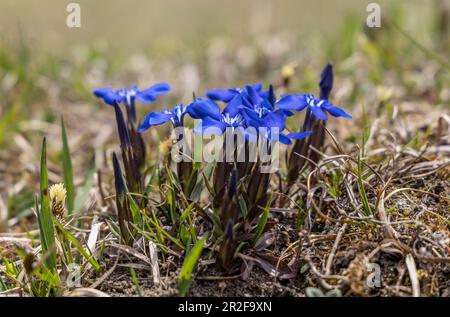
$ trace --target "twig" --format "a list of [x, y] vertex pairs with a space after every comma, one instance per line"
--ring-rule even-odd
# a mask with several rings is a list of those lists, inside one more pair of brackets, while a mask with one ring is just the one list
[[317, 269], [312, 261], [309, 257], [310, 256], [306, 256], [305, 259], [308, 263], [309, 267], [310, 267], [312, 272], [318, 277], [320, 278], [320, 282], [322, 286], [328, 290], [331, 290], [337, 288], [325, 281], [326, 279], [335, 280], [339, 280], [346, 284], [349, 284], [350, 282], [348, 278], [344, 276], [336, 275], [329, 275], [320, 273]]
[[405, 260], [406, 265], [409, 273], [410, 281], [411, 279], [412, 291], [413, 297], [420, 297], [420, 286], [418, 278], [417, 273], [416, 265], [413, 257], [411, 254], [407, 254]]
[[327, 260], [325, 270], [325, 274], [328, 275], [331, 273], [331, 269], [336, 252], [339, 246], [339, 244], [347, 228], [347, 223], [344, 223], [344, 224], [339, 230], [336, 236], [336, 238]]

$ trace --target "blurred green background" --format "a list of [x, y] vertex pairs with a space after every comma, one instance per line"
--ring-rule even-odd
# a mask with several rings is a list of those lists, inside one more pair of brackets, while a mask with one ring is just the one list
[[85, 0], [73, 1], [80, 4], [82, 16], [82, 27], [70, 29], [66, 25], [66, 7], [71, 1], [53, 0], [32, 1], [28, 0], [1, 0], [0, 5], [0, 45], [16, 44], [21, 39], [34, 49], [67, 54], [75, 47], [81, 45], [94, 45], [101, 41], [106, 42], [111, 50], [125, 54], [143, 51], [151, 53], [154, 46], [183, 47], [191, 48], [194, 44], [204, 48], [212, 38], [219, 36], [231, 37], [236, 41], [246, 41], [262, 33], [276, 33], [282, 31], [289, 31], [306, 47], [311, 36], [325, 40], [334, 40], [350, 20], [362, 26], [367, 16], [366, 8], [368, 3], [380, 3], [382, 16], [397, 15], [401, 6], [404, 28], [412, 30], [415, 37], [426, 45], [433, 41], [433, 14], [442, 1], [428, 0], [392, 0], [388, 1], [350, 0], [231, 0], [224, 1], [204, 0], [95, 0]]

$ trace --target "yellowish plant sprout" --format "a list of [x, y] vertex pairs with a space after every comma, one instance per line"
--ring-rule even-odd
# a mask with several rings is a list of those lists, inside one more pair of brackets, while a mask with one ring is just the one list
[[66, 195], [67, 193], [63, 183], [58, 183], [60, 184], [55, 184], [51, 186], [49, 192], [52, 210], [53, 214], [57, 217], [59, 218], [63, 218], [65, 211], [65, 205]]

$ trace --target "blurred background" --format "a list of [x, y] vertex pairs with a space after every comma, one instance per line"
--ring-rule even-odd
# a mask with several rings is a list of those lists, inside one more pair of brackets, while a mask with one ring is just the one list
[[[199, 90], [199, 85], [214, 86], [218, 82], [229, 85], [262, 79], [261, 75], [273, 81], [278, 74], [270, 73], [283, 65], [304, 60], [317, 65], [332, 61], [338, 66], [361, 49], [378, 61], [392, 65], [398, 64], [406, 57], [399, 48], [403, 48], [409, 57], [416, 53], [405, 39], [400, 37], [389, 25], [389, 20], [393, 20], [414, 39], [430, 50], [441, 50], [444, 56], [448, 56], [449, 0], [401, 0], [377, 1], [381, 8], [382, 27], [368, 29], [365, 24], [368, 13], [365, 8], [373, 1], [363, 0], [234, 0], [222, 1], [200, 0], [153, 0], [77, 1], [81, 8], [81, 28], [70, 28], [66, 26], [66, 7], [71, 1], [51, 0], [34, 1], [26, 0], [2, 0], [0, 4], [0, 44], [1, 56], [0, 69], [4, 87], [13, 86], [14, 78], [5, 68], [13, 63], [19, 63], [24, 68], [42, 65], [44, 72], [52, 67], [55, 75], [61, 75], [61, 62], [82, 68], [85, 76], [82, 83], [72, 88], [90, 93], [91, 86], [116, 84], [120, 86], [137, 84], [148, 85], [154, 80], [181, 81], [174, 87], [178, 92], [191, 94], [192, 90]], [[137, 70], [141, 74], [124, 77], [124, 70]], [[361, 35], [365, 35], [373, 42], [366, 46]], [[383, 54], [377, 56], [376, 48], [376, 44]], [[72, 75], [67, 68], [63, 75]], [[105, 77], [96, 76], [101, 72], [106, 73]], [[304, 76], [308, 76], [307, 70], [303, 69]]]
[[404, 28], [414, 30], [413, 35], [428, 45], [433, 44], [433, 17], [444, 1], [410, 0], [371, 1], [367, 0], [239, 0], [216, 1], [206, 0], [147, 0], [103, 0], [91, 1], [85, 0], [73, 1], [79, 4], [82, 10], [82, 28], [72, 29], [66, 27], [66, 7], [71, 1], [49, 0], [34, 1], [26, 0], [2, 0], [0, 6], [0, 24], [1, 38], [4, 43], [16, 43], [22, 39], [35, 49], [49, 52], [69, 54], [77, 46], [108, 44], [108, 49], [125, 54], [140, 52], [156, 55], [167, 52], [157, 50], [178, 48], [191, 50], [195, 47], [200, 50], [207, 48], [216, 37], [221, 36], [231, 38], [236, 42], [253, 43], [261, 34], [287, 32], [304, 47], [309, 46], [307, 41], [312, 39], [330, 41], [345, 31], [350, 32], [349, 23], [363, 25], [368, 14], [365, 9], [369, 3], [376, 2], [382, 7], [382, 15], [397, 15], [402, 11]]
[[[136, 85], [143, 89], [159, 81], [169, 81], [174, 92], [159, 99], [154, 105], [139, 107], [140, 117], [154, 109], [173, 106], [175, 102], [189, 103], [193, 92], [200, 97], [207, 89], [229, 87], [255, 82], [272, 83], [281, 91], [317, 93], [320, 70], [329, 61], [333, 62], [336, 75], [332, 101], [354, 115], [354, 121], [335, 120], [330, 127], [350, 144], [360, 142], [362, 130], [382, 115], [391, 116], [396, 112], [411, 114], [405, 120], [407, 127], [423, 128], [425, 114], [433, 120], [433, 115], [448, 111], [450, 97], [449, 78], [450, 35], [449, 30], [450, 0], [404, 0], [376, 1], [381, 8], [381, 28], [366, 27], [367, 4], [375, 1], [358, 0], [231, 0], [223, 1], [201, 0], [119, 0], [73, 1], [81, 5], [81, 28], [68, 28], [66, 7], [72, 1], [52, 0], [1, 0], [0, 8], [0, 211], [6, 203], [9, 216], [29, 211], [38, 177], [39, 147], [44, 134], [49, 138], [50, 182], [58, 182], [61, 177], [61, 167], [57, 164], [61, 149], [59, 119], [62, 114], [66, 121], [78, 184], [83, 181], [86, 166], [95, 152], [98, 169], [106, 164], [105, 151], [117, 145], [113, 110], [95, 100], [92, 89], [108, 86], [119, 88]], [[299, 121], [297, 117], [289, 122], [290, 130], [298, 129]], [[401, 120], [385, 122], [388, 127], [403, 124]], [[155, 139], [152, 131], [145, 136]]]

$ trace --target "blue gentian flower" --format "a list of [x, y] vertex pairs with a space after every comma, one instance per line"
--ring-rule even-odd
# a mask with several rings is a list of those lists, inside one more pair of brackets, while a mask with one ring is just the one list
[[135, 122], [136, 120], [135, 103], [135, 99], [144, 104], [150, 104], [154, 102], [157, 98], [157, 97], [170, 91], [170, 86], [166, 83], [158, 83], [144, 90], [139, 90], [136, 86], [117, 90], [113, 90], [110, 88], [104, 88], [98, 89], [94, 91], [95, 96], [102, 99], [105, 103], [112, 106], [116, 104], [124, 103], [130, 116], [132, 121]]
[[[211, 99], [216, 101], [220, 101], [228, 103], [229, 102], [237, 95], [239, 95], [243, 92], [245, 88], [244, 89], [239, 87], [233, 87], [235, 88], [210, 90], [211, 91], [206, 92], [206, 96]], [[258, 94], [262, 94], [263, 95], [266, 93], [262, 91], [262, 84], [260, 83], [256, 83], [256, 84], [249, 86], [245, 86], [248, 87], [252, 87]]]
[[277, 110], [269, 112], [262, 116], [257, 112], [251, 109], [247, 108], [242, 108], [242, 112], [246, 123], [250, 126], [254, 127], [259, 133], [263, 132], [265, 134], [259, 136], [265, 138], [272, 143], [278, 141], [284, 144], [292, 144], [291, 139], [302, 139], [308, 136], [312, 133], [311, 131], [301, 132], [283, 133], [286, 127], [286, 119], [287, 115], [285, 110]]
[[262, 84], [256, 84], [254, 85], [248, 85], [243, 88], [234, 88], [229, 90], [234, 92], [234, 96], [228, 103], [224, 110], [224, 113], [228, 113], [231, 117], [237, 115], [242, 107], [246, 107], [250, 109], [254, 109], [259, 108], [257, 110], [265, 113], [273, 110], [273, 106], [269, 100], [269, 91], [262, 91]]
[[219, 119], [214, 118], [207, 116], [202, 119], [202, 123], [194, 128], [194, 133], [199, 134], [203, 134], [206, 132], [213, 134], [223, 134], [227, 128], [238, 129], [242, 129], [245, 125], [244, 118], [240, 114], [234, 115], [236, 116], [231, 116], [227, 113], [222, 113]]
[[227, 128], [240, 129], [244, 127], [245, 123], [239, 111], [232, 113], [230, 113], [224, 110], [221, 114], [220, 108], [214, 101], [204, 98], [196, 98], [196, 100], [187, 107], [187, 111], [193, 119], [201, 119], [202, 123], [198, 125], [194, 128], [194, 133], [199, 134], [209, 133], [212, 134], [223, 134]]
[[[268, 91], [262, 91], [262, 87], [258, 86], [246, 86], [240, 93], [233, 98], [224, 109], [224, 113], [234, 114], [239, 113], [243, 116], [245, 128], [252, 127], [257, 129], [257, 133], [262, 132], [264, 133], [263, 137], [273, 142], [279, 141], [285, 144], [291, 144], [290, 139], [300, 139], [310, 135], [310, 132], [298, 133], [292, 133], [284, 134], [286, 118], [294, 114], [290, 111], [282, 109], [276, 109], [277, 105], [276, 98], [272, 85]], [[274, 134], [272, 130], [272, 128], [276, 128], [278, 132]], [[258, 128], [264, 128], [261, 132]], [[255, 135], [252, 139], [256, 139]]]
[[115, 104], [119, 104], [122, 102], [129, 106], [133, 103], [135, 99], [144, 104], [149, 104], [155, 101], [159, 95], [165, 94], [170, 91], [170, 86], [166, 83], [158, 83], [144, 90], [140, 90], [136, 87], [133, 87], [116, 90], [115, 91], [110, 88], [104, 88], [98, 89], [94, 91], [95, 96], [104, 100], [105, 103], [112, 106]]
[[291, 110], [300, 111], [306, 108], [310, 110], [314, 117], [320, 120], [327, 120], [326, 112], [335, 117], [342, 117], [350, 119], [353, 117], [348, 114], [342, 109], [334, 105], [327, 100], [323, 98], [319, 99], [315, 98], [313, 94], [294, 94], [292, 95], [285, 95], [276, 103], [278, 108], [284, 110]]
[[[234, 96], [228, 103], [224, 110], [224, 113], [228, 113], [232, 116], [234, 116], [242, 111], [243, 108], [251, 109], [258, 113], [260, 117], [270, 112], [274, 111], [277, 105], [276, 102], [276, 97], [272, 85], [270, 85], [269, 91], [263, 91], [261, 84], [251, 85], [246, 86], [237, 93]], [[285, 110], [282, 111], [288, 116], [293, 115], [292, 112]]]
[[171, 111], [166, 109], [161, 112], [152, 112], [147, 115], [144, 119], [138, 131], [141, 133], [145, 131], [151, 127], [151, 126], [155, 126], [167, 123], [167, 122], [171, 122], [174, 127], [179, 127], [184, 125], [184, 117], [187, 112], [186, 111], [187, 108], [181, 104], [177, 104]]
[[309, 110], [313, 118], [320, 120], [327, 120], [326, 112], [335, 117], [342, 117], [350, 119], [353, 118], [342, 109], [334, 105], [327, 100], [333, 87], [333, 67], [329, 62], [322, 71], [319, 85], [320, 87], [320, 98], [316, 98], [310, 94], [301, 94], [285, 95], [277, 102], [277, 106], [279, 109], [300, 111], [306, 108]]
[[[277, 105], [276, 100], [276, 96], [271, 85], [268, 91], [263, 91], [261, 83], [253, 85], [248, 85], [243, 88], [222, 89], [209, 91], [207, 95], [210, 99], [200, 98], [189, 106], [187, 112], [194, 118], [199, 119], [203, 119], [202, 125], [197, 126], [194, 130], [195, 133], [205, 133], [205, 131], [211, 133], [220, 134], [224, 133], [227, 128], [239, 129], [245, 136], [249, 140], [253, 141], [257, 140], [259, 129], [264, 128], [260, 131], [265, 131], [263, 137], [273, 142], [279, 141], [285, 144], [290, 144], [292, 139], [300, 139], [310, 135], [310, 132], [294, 133], [284, 134], [286, 117], [292, 115], [292, 112], [284, 109], [274, 109]], [[228, 103], [221, 114], [220, 107], [212, 100], [218, 100]], [[276, 128], [278, 132], [274, 134], [270, 128]]]

